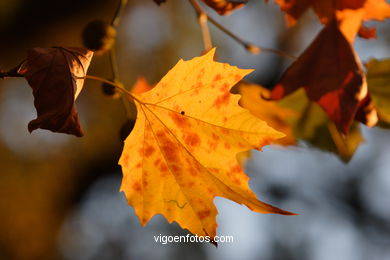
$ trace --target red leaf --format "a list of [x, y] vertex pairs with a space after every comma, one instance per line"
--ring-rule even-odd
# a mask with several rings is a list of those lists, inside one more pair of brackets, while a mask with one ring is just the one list
[[316, 102], [322, 107], [329, 117], [344, 134], [347, 134], [350, 125], [354, 118], [360, 103], [367, 93], [367, 87], [365, 83], [365, 77], [360, 62], [357, 58], [351, 46], [339, 29], [336, 21], [333, 21], [324, 28], [313, 42], [295, 62], [289, 67], [271, 93], [271, 99], [280, 99], [301, 87], [305, 88], [308, 98]]
[[93, 52], [85, 48], [74, 48], [55, 47], [51, 48], [34, 48], [28, 51], [28, 56], [26, 61], [18, 71], [25, 77], [33, 90], [34, 100], [34, 105], [37, 111], [38, 118], [31, 121], [28, 126], [30, 132], [38, 128], [50, 130], [56, 132], [71, 134], [81, 137], [83, 134], [75, 107], [74, 102], [83, 87], [84, 79], [78, 78], [85, 76], [93, 54]]

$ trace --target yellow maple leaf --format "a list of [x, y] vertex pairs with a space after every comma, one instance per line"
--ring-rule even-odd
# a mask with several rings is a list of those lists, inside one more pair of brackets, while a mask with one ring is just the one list
[[212, 201], [217, 196], [224, 197], [244, 205], [256, 212], [269, 213], [293, 214], [259, 201], [249, 187], [248, 182], [249, 178], [242, 170], [237, 161], [236, 154], [245, 150], [258, 149], [283, 135], [266, 124], [238, 105], [239, 95], [234, 95], [229, 92], [230, 88], [251, 71], [216, 62], [213, 60], [215, 49], [205, 55], [188, 61], [181, 60], [152, 90], [139, 94], [133, 94], [138, 113], [135, 127], [126, 140], [123, 152], [119, 162], [122, 167], [123, 175], [121, 191], [124, 191], [129, 204], [134, 207], [136, 215], [140, 218], [141, 225], [145, 225], [155, 214], [162, 214], [171, 224], [174, 220], [182, 227], [197, 235], [215, 237], [217, 226], [216, 221], [217, 209]]

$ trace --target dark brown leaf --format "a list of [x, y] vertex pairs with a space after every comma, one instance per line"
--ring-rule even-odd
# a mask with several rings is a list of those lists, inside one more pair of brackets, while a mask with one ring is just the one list
[[85, 76], [93, 54], [93, 52], [85, 48], [74, 48], [54, 47], [52, 48], [34, 48], [28, 51], [28, 56], [26, 61], [21, 67], [19, 71], [27, 80], [33, 90], [34, 102], [38, 117], [29, 123], [28, 128], [30, 132], [38, 128], [40, 128], [62, 133], [72, 134], [79, 137], [83, 136], [83, 132], [80, 125], [74, 102], [83, 87], [84, 79], [80, 78]]

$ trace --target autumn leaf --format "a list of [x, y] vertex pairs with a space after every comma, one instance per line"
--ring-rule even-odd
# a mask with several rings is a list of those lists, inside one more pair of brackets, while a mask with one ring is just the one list
[[322, 23], [326, 24], [341, 13], [345, 11], [348, 13], [352, 14], [352, 12], [361, 14], [360, 22], [370, 20], [377, 20], [382, 21], [386, 18], [390, 17], [390, 5], [384, 0], [337, 0], [333, 1], [325, 0], [275, 0], [275, 1], [287, 15], [287, 19], [290, 25], [292, 25], [310, 8], [312, 8], [318, 16]]
[[30, 132], [38, 128], [50, 130], [56, 132], [71, 134], [81, 137], [83, 134], [75, 107], [74, 102], [82, 89], [86, 73], [93, 55], [93, 52], [85, 48], [74, 48], [55, 47], [51, 48], [33, 48], [28, 51], [27, 59], [18, 72], [24, 76], [33, 90], [34, 100], [34, 104], [38, 114], [38, 118], [29, 123], [28, 128]]
[[380, 60], [376, 60], [374, 59], [369, 61], [366, 65], [367, 69], [367, 74], [368, 88], [375, 107], [378, 112], [378, 116], [380, 121], [380, 127], [384, 124], [390, 124], [390, 59]]
[[231, 13], [231, 12], [240, 8], [244, 6], [247, 2], [248, 1], [242, 1], [222, 0], [202, 0], [203, 2], [215, 10], [218, 14], [223, 15], [227, 15]]
[[236, 158], [237, 153], [252, 149], [260, 149], [282, 135], [238, 105], [239, 96], [230, 94], [229, 89], [251, 71], [213, 61], [214, 49], [205, 55], [188, 61], [181, 60], [152, 90], [139, 94], [133, 94], [138, 113], [135, 127], [125, 142], [124, 149], [119, 162], [122, 167], [123, 175], [121, 191], [124, 191], [129, 204], [133, 207], [143, 226], [155, 215], [162, 214], [170, 223], [176, 221], [181, 227], [198, 235], [215, 237], [217, 225], [216, 220], [217, 210], [213, 202], [216, 196], [224, 197], [244, 205], [256, 212], [267, 213], [292, 214], [262, 202], [258, 200], [248, 185], [248, 178], [239, 165]]
[[295, 24], [296, 20], [300, 18], [309, 8], [312, 8], [316, 13], [322, 22], [326, 23], [331, 20], [334, 16], [337, 10], [350, 9], [359, 9], [363, 7], [366, 0], [337, 0], [333, 1], [325, 0], [275, 0], [275, 1], [287, 15], [287, 20], [290, 25]]
[[273, 128], [287, 135], [283, 138], [277, 139], [273, 142], [276, 144], [287, 145], [293, 145], [296, 143], [292, 128], [288, 121], [292, 119], [292, 118], [296, 119], [299, 115], [294, 111], [280, 106], [277, 102], [273, 101], [266, 100], [270, 95], [270, 91], [267, 89], [258, 85], [251, 83], [242, 81], [234, 87], [237, 88], [237, 93], [241, 94], [242, 96], [239, 103], [243, 108], [247, 109], [255, 116], [266, 122]]
[[296, 23], [297, 19], [310, 8], [314, 10], [321, 22], [325, 25], [331, 23], [335, 18], [339, 23], [339, 28], [349, 42], [353, 44], [356, 34], [367, 39], [374, 38], [376, 33], [376, 27], [366, 28], [363, 22], [373, 20], [382, 21], [385, 19], [390, 17], [390, 5], [384, 0], [337, 0], [333, 1], [325, 0], [274, 0], [281, 8], [286, 13], [287, 21], [290, 26]]
[[[367, 96], [367, 88], [365, 76], [360, 62], [351, 46], [339, 29], [336, 20], [326, 26], [320, 33], [313, 42], [304, 52], [286, 71], [279, 82], [272, 91], [271, 96], [272, 100], [278, 100], [288, 95], [302, 87], [304, 88], [309, 99], [319, 104], [341, 132], [347, 135], [349, 127], [353, 121], [359, 109], [364, 103], [364, 101]], [[371, 127], [376, 123], [375, 117], [367, 123]]]
[[350, 43], [353, 43], [355, 38], [357, 34], [366, 38], [371, 38], [375, 32], [375, 27], [371, 27], [368, 31], [363, 22], [372, 20], [383, 21], [390, 16], [390, 5], [384, 0], [366, 0], [361, 8], [353, 9], [346, 9], [336, 12], [335, 16], [340, 22], [340, 29], [343, 33]]
[[307, 99], [303, 89], [300, 89], [277, 103], [278, 105], [285, 108], [296, 112], [300, 116], [290, 117], [287, 121], [293, 129], [294, 138], [304, 141], [312, 146], [324, 151], [330, 152], [338, 156], [342, 161], [346, 162], [350, 161], [360, 145], [364, 140], [361, 133], [359, 124], [357, 122], [353, 123], [347, 136], [343, 135], [337, 128], [333, 122], [331, 122], [319, 105]]
[[247, 109], [256, 116], [265, 121], [273, 128], [286, 134], [286, 137], [274, 141], [275, 144], [290, 145], [299, 145], [298, 140], [304, 141], [310, 145], [321, 150], [330, 152], [336, 155], [344, 162], [349, 162], [360, 145], [364, 140], [360, 131], [360, 127], [357, 122], [353, 123], [350, 129], [348, 136], [346, 136], [338, 130], [333, 122], [331, 122], [319, 105], [307, 99], [303, 89], [296, 91], [278, 102], [266, 100], [270, 95], [270, 91], [258, 85], [242, 81], [234, 87], [241, 94], [240, 105]]

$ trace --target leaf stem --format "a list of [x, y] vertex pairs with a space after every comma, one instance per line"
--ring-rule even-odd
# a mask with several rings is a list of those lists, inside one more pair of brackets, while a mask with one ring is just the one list
[[213, 24], [216, 27], [231, 38], [241, 45], [250, 53], [256, 55], [262, 52], [267, 52], [275, 54], [285, 58], [294, 59], [295, 61], [296, 57], [280, 50], [269, 48], [264, 48], [260, 46], [252, 44], [244, 40], [238, 36], [222, 25], [209, 15], [205, 10], [199, 3], [197, 0], [189, 0], [191, 4], [195, 10], [197, 12], [198, 16], [205, 15], [207, 19], [206, 20]]
[[119, 72], [117, 60], [116, 56], [116, 52], [113, 45], [113, 47], [110, 50], [108, 54], [109, 54], [109, 56], [110, 64], [114, 80], [119, 80]]
[[89, 79], [98, 81], [109, 84], [110, 85], [118, 89], [123, 93], [131, 100], [135, 101], [141, 104], [143, 104], [143, 102], [137, 98], [129, 91], [120, 84], [117, 83], [100, 77], [92, 75], [87, 75], [84, 77], [76, 77], [79, 79]]
[[24, 77], [24, 76], [16, 72], [11, 71], [3, 72], [5, 71], [0, 71], [0, 78], [2, 79], [10, 77]]
[[24, 77], [23, 75], [19, 73], [19, 70], [22, 65], [24, 62], [24, 61], [22, 62], [15, 67], [7, 71], [4, 71], [0, 70], [0, 78], [3, 79], [9, 77]]

